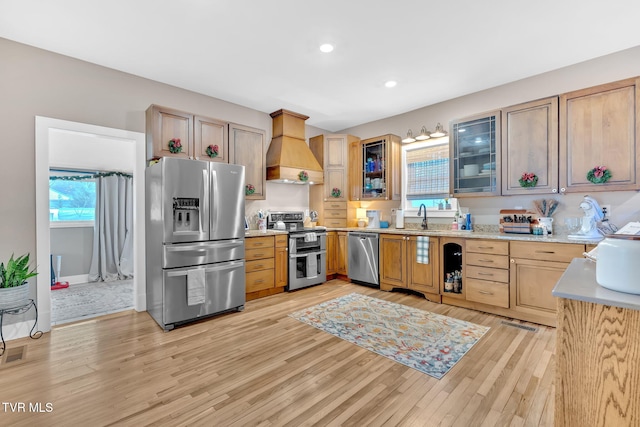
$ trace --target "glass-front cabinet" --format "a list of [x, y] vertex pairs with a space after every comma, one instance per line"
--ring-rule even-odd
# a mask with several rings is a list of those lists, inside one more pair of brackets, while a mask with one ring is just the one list
[[451, 192], [455, 197], [474, 196], [488, 196], [499, 195], [500, 189], [500, 112], [496, 111], [453, 121], [451, 125], [451, 134], [450, 157], [453, 161], [451, 163]]
[[362, 140], [358, 145], [359, 149], [356, 157], [352, 155], [350, 161], [355, 161], [355, 170], [358, 176], [354, 178], [354, 188], [351, 195], [351, 200], [395, 200], [400, 198], [401, 194], [400, 143], [400, 138], [396, 135], [386, 135]]

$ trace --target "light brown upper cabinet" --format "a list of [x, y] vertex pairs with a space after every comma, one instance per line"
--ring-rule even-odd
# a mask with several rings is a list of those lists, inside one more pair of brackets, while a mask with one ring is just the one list
[[501, 129], [500, 122], [501, 118], [500, 111], [494, 111], [456, 120], [451, 122], [450, 151], [450, 192], [454, 197], [485, 196], [492, 196], [499, 195], [501, 190], [500, 180], [501, 176], [500, 171], [500, 135]]
[[[550, 193], [558, 193], [558, 97], [551, 97], [509, 107], [502, 110], [502, 195], [508, 195]], [[538, 178], [537, 184], [533, 187], [522, 187], [519, 181], [524, 172], [535, 174]]]
[[262, 200], [266, 199], [266, 132], [263, 130], [236, 124], [229, 124], [229, 159], [230, 163], [241, 165], [245, 165], [245, 195], [246, 199], [255, 199]]
[[351, 155], [352, 149], [349, 156], [350, 166], [350, 185], [352, 190], [350, 194], [351, 200], [399, 200], [401, 196], [401, 145], [399, 136], [389, 134], [364, 140], [358, 142], [359, 153]]
[[[638, 106], [640, 102], [638, 91], [639, 78], [632, 78], [564, 94], [560, 96], [560, 149], [559, 153], [560, 167], [560, 192], [580, 192], [622, 190], [640, 190], [638, 175], [640, 171], [640, 159], [636, 136], [640, 131], [638, 116]], [[597, 166], [605, 166], [611, 173], [611, 179], [605, 183], [595, 184], [587, 180], [587, 173]]]
[[[227, 152], [228, 148], [228, 128], [226, 122], [173, 109], [152, 104], [146, 111], [147, 158], [172, 157], [195, 159], [222, 162], [228, 162]], [[179, 150], [175, 144], [179, 140], [180, 144]], [[174, 147], [169, 146], [173, 139]]]

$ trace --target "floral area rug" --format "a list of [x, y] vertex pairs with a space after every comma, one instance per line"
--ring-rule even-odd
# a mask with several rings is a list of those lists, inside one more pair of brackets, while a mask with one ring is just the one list
[[443, 377], [471, 348], [490, 328], [445, 316], [355, 293], [353, 293], [290, 314], [289, 316], [345, 340], [439, 379]]

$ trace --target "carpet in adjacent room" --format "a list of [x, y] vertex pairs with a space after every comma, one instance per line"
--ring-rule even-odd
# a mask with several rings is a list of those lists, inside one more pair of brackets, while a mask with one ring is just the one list
[[52, 307], [52, 325], [57, 325], [122, 311], [134, 308], [133, 289], [133, 279], [106, 282], [94, 282], [75, 284], [71, 284], [68, 288], [51, 291]]

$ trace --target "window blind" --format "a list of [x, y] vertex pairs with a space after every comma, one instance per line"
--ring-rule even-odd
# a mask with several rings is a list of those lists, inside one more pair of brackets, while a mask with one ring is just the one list
[[407, 175], [407, 199], [448, 198], [449, 188], [449, 148], [448, 144], [440, 144], [406, 151]]

